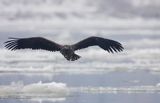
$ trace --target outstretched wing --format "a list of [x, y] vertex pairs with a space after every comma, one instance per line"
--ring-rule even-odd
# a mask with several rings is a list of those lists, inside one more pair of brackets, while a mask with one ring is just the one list
[[11, 39], [5, 42], [5, 47], [11, 50], [22, 49], [28, 49], [26, 48], [31, 49], [42, 49], [50, 51], [59, 51], [61, 47], [62, 46], [56, 43], [41, 37], [32, 37], [30, 38], [8, 38]]
[[98, 46], [105, 50], [107, 50], [110, 54], [110, 52], [114, 53], [112, 52], [118, 52], [119, 50], [119, 52], [123, 50], [124, 48], [123, 47], [119, 42], [112, 40], [99, 37], [90, 37], [88, 38], [83, 40], [73, 45], [72, 45], [75, 51], [76, 50], [86, 48], [90, 46]]

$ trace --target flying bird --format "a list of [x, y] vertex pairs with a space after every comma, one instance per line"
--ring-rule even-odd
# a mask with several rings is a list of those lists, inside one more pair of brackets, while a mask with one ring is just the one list
[[121, 43], [118, 42], [113, 40], [107, 39], [101, 37], [91, 36], [93, 37], [89, 37], [79, 42], [72, 45], [62, 45], [57, 43], [53, 41], [51, 41], [42, 37], [38, 37], [22, 38], [9, 38], [9, 40], [5, 42], [5, 47], [9, 49], [9, 50], [26, 49], [32, 49], [34, 50], [41, 49], [49, 51], [60, 51], [61, 54], [69, 61], [73, 61], [79, 59], [80, 57], [79, 55], [75, 54], [75, 51], [78, 50], [86, 48], [90, 46], [98, 46], [103, 49], [109, 52], [110, 53], [119, 52], [123, 50], [124, 49]]

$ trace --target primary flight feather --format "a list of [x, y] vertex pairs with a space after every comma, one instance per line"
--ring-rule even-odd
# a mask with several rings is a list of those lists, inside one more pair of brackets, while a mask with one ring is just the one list
[[122, 45], [118, 42], [113, 40], [107, 39], [100, 37], [90, 37], [83, 40], [75, 44], [71, 45], [61, 45], [52, 41], [46, 39], [42, 37], [33, 37], [29, 38], [8, 38], [11, 39], [5, 42], [5, 47], [11, 50], [24, 49], [41, 49], [51, 51], [60, 51], [60, 52], [67, 60], [72, 61], [76, 60], [80, 58], [81, 57], [73, 52], [80, 49], [86, 48], [90, 46], [98, 46], [103, 49], [109, 52], [110, 53], [119, 52], [123, 50], [124, 49]]

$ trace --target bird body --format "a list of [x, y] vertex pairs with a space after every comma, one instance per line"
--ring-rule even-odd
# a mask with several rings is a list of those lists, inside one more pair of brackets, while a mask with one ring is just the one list
[[69, 45], [65, 45], [61, 47], [60, 52], [67, 60], [72, 61], [76, 60], [80, 58], [81, 57], [74, 53], [74, 51], [73, 46]]
[[60, 51], [61, 54], [69, 61], [73, 61], [79, 59], [80, 57], [79, 55], [75, 54], [75, 51], [78, 50], [86, 48], [90, 46], [98, 46], [103, 49], [109, 52], [110, 53], [119, 52], [123, 50], [124, 49], [122, 45], [118, 42], [113, 40], [107, 39], [101, 37], [97, 37], [93, 36], [85, 39], [75, 44], [71, 45], [61, 45], [54, 42], [41, 37], [22, 38], [9, 38], [10, 40], [5, 42], [5, 47], [11, 50], [24, 49], [28, 48], [31, 49], [35, 50], [36, 49], [42, 49], [50, 51]]

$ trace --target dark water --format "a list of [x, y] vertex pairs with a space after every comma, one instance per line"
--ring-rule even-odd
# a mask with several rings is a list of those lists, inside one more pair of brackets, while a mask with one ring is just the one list
[[[70, 97], [66, 97], [68, 98], [64, 101], [56, 101], [56, 102], [54, 101], [44, 100], [43, 103], [136, 103], [134, 102], [141, 103], [158, 103], [160, 99], [159, 100], [159, 95], [157, 94], [147, 94], [143, 93], [139, 94], [92, 94], [78, 93], [80, 94]], [[26, 99], [20, 99], [22, 100], [16, 99], [1, 99], [0, 102], [3, 103], [38, 103], [38, 101], [33, 101]]]
[[68, 74], [64, 73], [56, 75], [50, 74], [52, 73], [42, 74], [44, 73], [34, 74], [29, 73], [27, 74], [19, 73], [13, 74], [15, 73], [11, 73], [1, 74], [0, 77], [0, 85], [8, 85], [12, 82], [16, 82], [23, 81], [23, 82], [25, 85], [35, 83], [41, 81], [44, 83], [52, 82], [52, 81], [65, 83], [70, 87], [92, 86], [96, 87], [100, 86], [104, 87], [107, 86], [116, 87], [131, 86], [150, 85], [155, 85], [159, 83], [160, 83], [160, 78], [159, 74], [154, 74], [146, 72], [148, 71], [144, 71], [136, 70], [138, 71], [129, 72], [119, 71], [106, 73], [96, 74]]

